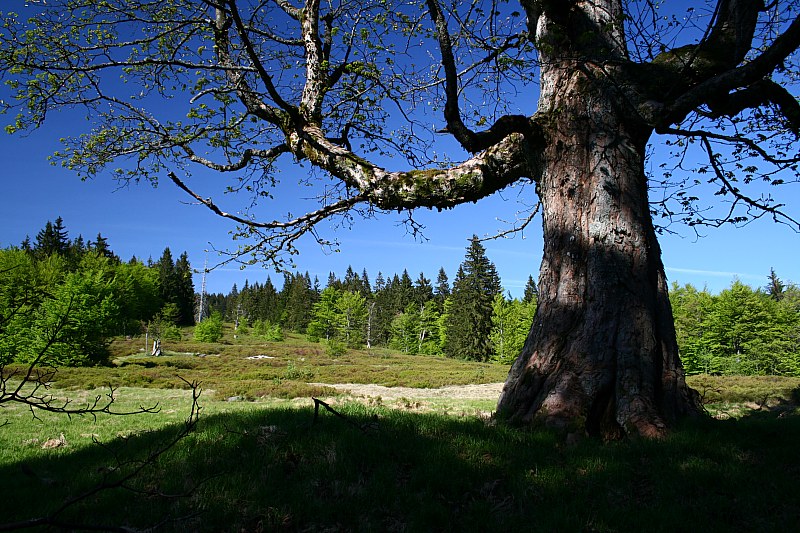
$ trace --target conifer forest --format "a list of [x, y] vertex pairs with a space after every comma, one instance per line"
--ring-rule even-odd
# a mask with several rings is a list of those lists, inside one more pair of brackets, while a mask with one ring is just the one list
[[[193, 268], [185, 251], [176, 260], [168, 246], [157, 259], [120, 259], [100, 232], [94, 239], [71, 238], [60, 216], [19, 245], [0, 250], [0, 306], [4, 327], [0, 341], [0, 363], [25, 362], [42, 351], [41, 341], [54, 338], [46, 333], [58, 328], [57, 341], [47, 351], [50, 364], [62, 366], [102, 365], [108, 362], [107, 345], [114, 336], [148, 336], [166, 341], [181, 339], [181, 326], [195, 326], [195, 339], [215, 342], [221, 335], [221, 323], [231, 324], [239, 335], [256, 335], [268, 340], [282, 340], [284, 331], [303, 334], [311, 341], [325, 342], [331, 351], [384, 346], [406, 353], [510, 364], [517, 357], [529, 332], [537, 301], [537, 288], [531, 276], [521, 298], [513, 298], [504, 289], [496, 269], [478, 238], [473, 237], [452, 280], [443, 267], [437, 273], [377, 272], [373, 277], [364, 269], [348, 267], [345, 273], [330, 272], [326, 280], [302, 271], [283, 272], [277, 284], [271, 277], [234, 284], [228, 293], [197, 294], [192, 279]], [[687, 374], [800, 376], [800, 287], [771, 270], [762, 287], [752, 287], [737, 280], [717, 295], [691, 285], [672, 284], [670, 294], [681, 358]]]

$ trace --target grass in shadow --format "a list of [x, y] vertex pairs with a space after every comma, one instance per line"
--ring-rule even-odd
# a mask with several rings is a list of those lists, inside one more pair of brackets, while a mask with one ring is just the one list
[[[562, 436], [546, 431], [487, 426], [484, 420], [412, 413], [348, 403], [337, 408], [357, 424], [371, 428], [364, 432], [323, 411], [315, 424], [312, 409], [273, 408], [236, 411], [201, 417], [198, 428], [142, 474], [130, 491], [117, 490], [99, 494], [70, 510], [64, 520], [141, 528], [163, 521], [162, 529], [180, 531], [670, 531], [787, 531], [795, 528], [800, 506], [796, 485], [800, 472], [796, 446], [800, 438], [800, 416], [764, 411], [736, 420], [700, 420], [685, 424], [666, 440], [601, 443], [587, 439], [567, 446]], [[0, 466], [0, 479], [15, 480], [0, 486], [4, 523], [45, 513], [106, 475], [114, 475], [115, 457], [139, 458], [178, 431], [175, 425], [110, 441], [104, 446], [35, 451], [22, 461]]]

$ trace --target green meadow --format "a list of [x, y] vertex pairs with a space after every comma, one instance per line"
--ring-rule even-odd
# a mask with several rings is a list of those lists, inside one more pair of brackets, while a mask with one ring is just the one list
[[[171, 343], [162, 357], [144, 356], [144, 339], [118, 339], [112, 344], [113, 366], [59, 369], [48, 392], [79, 405], [114, 391], [114, 410], [122, 412], [157, 406], [156, 414], [71, 416], [32, 412], [24, 405], [6, 403], [0, 416], [0, 480], [0, 529], [211, 531], [495, 531], [790, 531], [800, 515], [798, 443], [800, 439], [799, 378], [692, 376], [689, 381], [703, 396], [709, 416], [684, 422], [666, 440], [606, 442], [540, 428], [524, 429], [495, 424], [489, 415], [497, 398], [421, 396], [387, 398], [343, 393], [330, 386], [347, 382], [417, 389], [500, 382], [509, 367], [406, 354], [385, 350], [353, 350], [339, 357], [328, 356], [323, 346], [291, 335], [279, 343], [227, 337], [223, 344]], [[187, 382], [199, 382], [199, 416], [186, 425], [194, 404]], [[316, 410], [312, 397], [322, 398], [334, 411]]]

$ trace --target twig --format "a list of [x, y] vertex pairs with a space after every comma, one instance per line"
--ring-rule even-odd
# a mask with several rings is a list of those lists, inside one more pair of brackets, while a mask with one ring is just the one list
[[370, 430], [377, 430], [378, 428], [376, 421], [376, 417], [374, 415], [372, 421], [363, 424], [359, 424], [349, 418], [345, 415], [337, 411], [325, 402], [317, 398], [311, 397], [315, 405], [313, 423], [316, 423], [319, 415], [319, 407], [322, 406], [328, 411], [349, 424], [357, 428], [366, 434]]

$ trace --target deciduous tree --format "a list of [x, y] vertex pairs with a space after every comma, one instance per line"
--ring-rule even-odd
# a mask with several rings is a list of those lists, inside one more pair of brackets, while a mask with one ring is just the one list
[[[337, 245], [317, 230], [319, 221], [350, 222], [352, 215], [371, 216], [382, 210], [406, 212], [410, 230], [419, 231], [412, 209], [449, 207], [482, 199], [509, 186], [535, 183], [545, 240], [535, 330], [511, 371], [497, 408], [504, 416], [524, 424], [539, 418], [558, 427], [583, 421], [589, 433], [661, 435], [675, 418], [699, 411], [697, 397], [686, 386], [679, 359], [653, 213], [661, 220], [716, 225], [766, 216], [799, 228], [797, 218], [757, 184], [797, 182], [799, 117], [796, 80], [800, 19], [796, 0], [718, 0], [692, 4], [623, 0], [519, 0], [519, 4], [427, 0], [417, 3], [226, 0], [120, 1], [53, 0], [29, 4], [18, 17], [6, 14], [0, 39], [0, 67], [14, 94], [11, 103], [18, 112], [8, 130], [37, 128], [60, 108], [83, 107], [93, 126], [84, 136], [69, 137], [56, 158], [87, 177], [122, 159], [116, 177], [131, 180], [169, 179], [210, 210], [237, 223], [241, 246], [230, 259], [282, 262], [305, 233], [326, 247]], [[276, 184], [278, 159], [305, 163], [318, 170], [305, 181], [319, 196], [306, 213], [275, 220], [260, 220]], [[230, 210], [192, 178], [195, 167], [232, 175], [226, 190], [254, 196]], [[648, 146], [666, 139], [677, 158], [660, 177], [646, 175]], [[694, 175], [681, 170], [697, 156], [705, 157]], [[717, 194], [719, 209], [699, 203], [706, 194]], [[511, 230], [524, 226], [538, 209], [532, 207]], [[388, 168], [384, 153], [397, 156]]]

